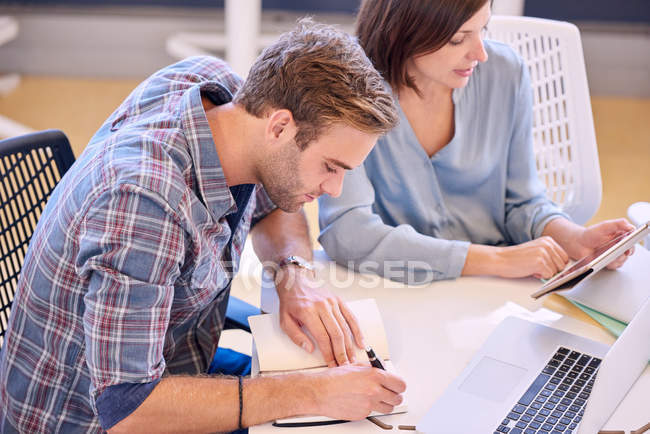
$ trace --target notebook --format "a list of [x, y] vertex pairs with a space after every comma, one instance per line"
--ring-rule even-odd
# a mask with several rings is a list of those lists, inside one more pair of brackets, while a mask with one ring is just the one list
[[[310, 354], [292, 342], [280, 327], [278, 313], [252, 316], [248, 318], [254, 341], [252, 376], [267, 376], [284, 374], [292, 372], [317, 372], [328, 368], [318, 347]], [[390, 355], [384, 327], [375, 299], [356, 300], [346, 304], [357, 318], [366, 342], [373, 348], [376, 354], [382, 361], [387, 371], [397, 372], [390, 359]], [[273, 425], [280, 426], [305, 426], [341, 422], [324, 416], [312, 415], [277, 420]], [[356, 351], [355, 356], [358, 361], [367, 361], [367, 356], [364, 350], [355, 346]], [[393, 413], [404, 413], [408, 410], [406, 398], [403, 403], [393, 408]], [[381, 415], [381, 413], [373, 413], [370, 415]]]

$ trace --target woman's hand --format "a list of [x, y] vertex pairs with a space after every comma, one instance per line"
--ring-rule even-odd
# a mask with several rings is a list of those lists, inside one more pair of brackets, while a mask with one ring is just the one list
[[[576, 240], [576, 249], [579, 255], [573, 259], [578, 259], [594, 252], [595, 249], [611, 240], [627, 233], [635, 229], [626, 219], [618, 219], [605, 221], [591, 226], [585, 229]], [[620, 267], [634, 251], [634, 246], [609, 264], [606, 268], [615, 269]]]
[[[550, 222], [544, 230], [544, 234], [553, 237], [564, 249], [572, 259], [577, 260], [591, 254], [600, 246], [617, 237], [635, 229], [626, 219], [607, 220], [585, 228], [569, 221], [565, 219], [555, 219]], [[614, 261], [609, 264], [607, 268], [611, 269], [615, 269], [623, 265], [626, 259], [634, 252], [634, 248], [631, 248]]]
[[544, 236], [534, 240], [514, 246], [504, 247], [494, 247], [474, 244], [470, 246], [463, 272], [464, 275], [480, 274], [487, 275], [494, 275], [507, 278], [518, 278], [532, 276], [547, 279], [564, 269], [569, 259], [567, 253], [550, 237]]

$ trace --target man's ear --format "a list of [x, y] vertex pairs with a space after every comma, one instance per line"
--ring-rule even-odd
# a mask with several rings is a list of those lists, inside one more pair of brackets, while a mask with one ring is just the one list
[[278, 142], [285, 143], [294, 138], [297, 132], [297, 129], [291, 111], [284, 109], [272, 111], [268, 117], [268, 119], [265, 134], [268, 142]]

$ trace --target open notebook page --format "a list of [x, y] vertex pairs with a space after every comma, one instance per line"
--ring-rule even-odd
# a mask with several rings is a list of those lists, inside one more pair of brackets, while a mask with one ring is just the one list
[[[248, 317], [255, 344], [259, 361], [259, 368], [262, 373], [270, 371], [292, 371], [326, 366], [323, 356], [315, 344], [315, 351], [310, 353], [299, 347], [282, 331], [279, 322], [279, 314], [274, 313]], [[348, 307], [355, 315], [359, 323], [366, 342], [382, 360], [389, 360], [390, 358], [384, 327], [375, 299], [363, 299], [347, 303]], [[356, 351], [355, 356], [358, 361], [366, 361], [367, 357], [365, 351], [353, 345]]]

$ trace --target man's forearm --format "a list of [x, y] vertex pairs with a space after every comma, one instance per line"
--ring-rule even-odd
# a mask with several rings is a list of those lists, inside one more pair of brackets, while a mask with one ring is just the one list
[[283, 259], [291, 255], [298, 255], [308, 260], [312, 260], [312, 246], [310, 241], [307, 221], [303, 209], [295, 213], [287, 213], [277, 208], [255, 225], [251, 232], [255, 252], [262, 263], [269, 262], [278, 263]]
[[[174, 376], [163, 378], [153, 391], [135, 411], [112, 428], [110, 432], [200, 432], [231, 431], [238, 428], [239, 414], [239, 401], [238, 382], [237, 378], [219, 377], [193, 377]], [[315, 381], [300, 373], [281, 376], [250, 379], [244, 379], [242, 396], [243, 400], [242, 425], [248, 427], [280, 418], [313, 413], [316, 409], [315, 387], [309, 383]]]

